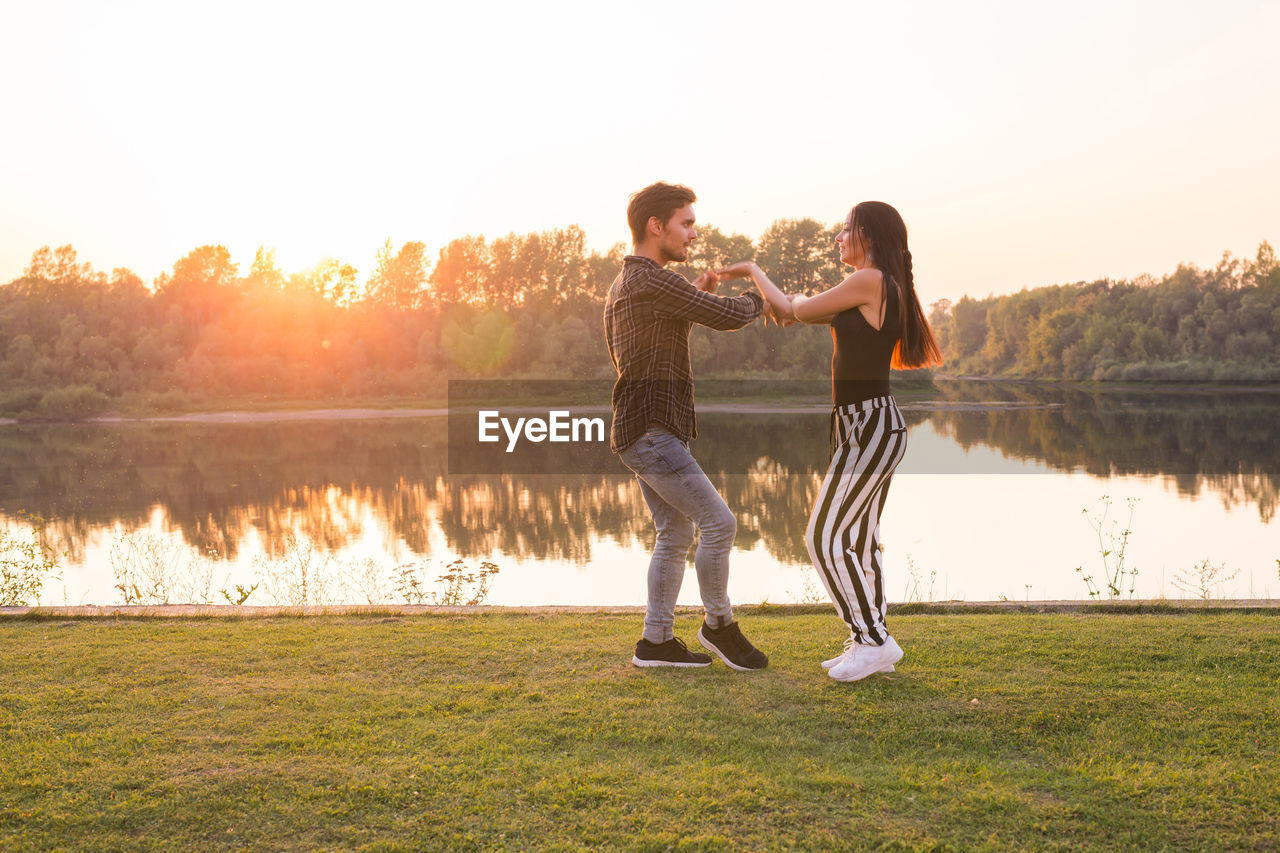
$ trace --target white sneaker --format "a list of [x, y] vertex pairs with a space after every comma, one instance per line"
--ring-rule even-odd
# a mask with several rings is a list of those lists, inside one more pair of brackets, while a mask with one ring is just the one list
[[830, 669], [846, 658], [851, 652], [855, 644], [854, 638], [851, 636], [845, 640], [844, 645], [843, 652], [838, 656], [822, 661], [821, 666], [825, 669]]
[[[825, 669], [829, 670], [847, 658], [852, 652], [856, 644], [852, 636], [845, 640], [843, 652], [839, 655], [821, 662], [821, 666]], [[885, 645], [892, 643], [893, 647], [898, 650], [897, 660], [901, 658], [901, 649], [893, 638], [889, 637]], [[892, 663], [887, 665], [881, 672], [894, 672], [895, 668]]]
[[856, 681], [875, 673], [894, 671], [894, 664], [903, 657], [903, 651], [892, 637], [888, 637], [883, 646], [855, 645], [845, 657], [829, 669], [829, 676], [838, 681], [847, 682]]

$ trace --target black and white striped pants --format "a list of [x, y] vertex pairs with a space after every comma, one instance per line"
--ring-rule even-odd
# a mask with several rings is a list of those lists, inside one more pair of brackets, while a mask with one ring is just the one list
[[906, 424], [893, 396], [883, 396], [835, 408], [832, 413], [832, 439], [835, 446], [831, 461], [812, 513], [806, 534], [808, 552], [842, 620], [848, 624], [856, 644], [883, 645], [888, 635], [885, 625], [885, 597], [879, 540], [879, 520], [893, 473], [906, 451]]

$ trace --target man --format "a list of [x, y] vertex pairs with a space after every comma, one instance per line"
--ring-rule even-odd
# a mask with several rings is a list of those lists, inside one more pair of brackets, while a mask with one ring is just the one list
[[755, 291], [732, 297], [716, 296], [717, 276], [709, 270], [692, 283], [664, 266], [687, 260], [689, 245], [697, 239], [693, 207], [696, 196], [689, 188], [657, 182], [632, 196], [627, 213], [635, 248], [610, 288], [604, 314], [607, 345], [618, 376], [612, 396], [611, 448], [636, 476], [658, 531], [648, 572], [648, 599], [642, 639], [637, 642], [632, 664], [643, 667], [694, 667], [710, 665], [711, 656], [692, 652], [674, 634], [674, 610], [696, 528], [699, 533], [695, 564], [706, 616], [697, 638], [731, 667], [740, 671], [764, 669], [768, 659], [743, 636], [734, 619], [727, 592], [728, 560], [736, 532], [736, 518], [689, 452], [688, 442], [697, 436], [688, 337], [693, 322], [719, 330], [739, 330], [762, 313], [763, 301]]

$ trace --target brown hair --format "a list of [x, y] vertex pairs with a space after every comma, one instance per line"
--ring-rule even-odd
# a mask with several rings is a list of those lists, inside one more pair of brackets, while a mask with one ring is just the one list
[[942, 361], [941, 353], [915, 291], [911, 254], [907, 244], [907, 229], [899, 213], [891, 205], [876, 201], [861, 202], [853, 208], [849, 220], [851, 233], [861, 232], [861, 239], [871, 261], [883, 274], [882, 292], [887, 293], [887, 288], [895, 287], [898, 298], [898, 324], [899, 337], [893, 353], [892, 366], [901, 370], [940, 365]]
[[651, 217], [657, 217], [664, 225], [677, 210], [696, 201], [696, 196], [692, 190], [685, 186], [657, 182], [632, 195], [627, 210], [628, 223], [630, 227], [635, 245], [639, 245], [645, 237], [648, 222]]

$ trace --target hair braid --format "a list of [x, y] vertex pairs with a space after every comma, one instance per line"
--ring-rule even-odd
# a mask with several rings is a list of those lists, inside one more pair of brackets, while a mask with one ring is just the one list
[[869, 253], [880, 250], [876, 257], [877, 265], [886, 279], [885, 294], [890, 281], [898, 297], [899, 337], [891, 363], [893, 367], [910, 369], [941, 364], [941, 353], [915, 291], [912, 256], [907, 246], [907, 229], [901, 217], [895, 209], [883, 202], [867, 201], [854, 206], [849, 223], [861, 231]]

